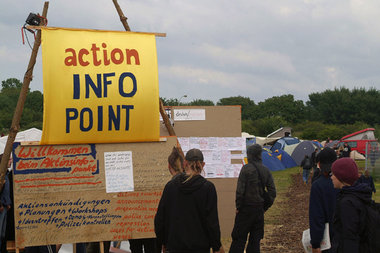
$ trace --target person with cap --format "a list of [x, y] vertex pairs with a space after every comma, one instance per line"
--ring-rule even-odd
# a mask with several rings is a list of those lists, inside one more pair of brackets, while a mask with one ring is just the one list
[[[262, 146], [255, 144], [247, 148], [248, 164], [244, 165], [240, 172], [237, 184], [236, 195], [236, 214], [234, 227], [232, 233], [232, 241], [229, 253], [243, 253], [246, 243], [248, 232], [249, 234], [248, 244], [246, 250], [247, 253], [255, 253], [260, 252], [260, 241], [264, 235], [264, 216], [265, 208], [269, 208], [273, 203], [276, 196], [276, 190], [273, 178], [268, 168], [262, 164]], [[264, 188], [266, 188], [268, 193], [270, 204], [264, 207]]]
[[[319, 253], [321, 252], [320, 248], [324, 233], [326, 223], [329, 223], [330, 240], [333, 236], [333, 231], [332, 226], [334, 213], [336, 204], [337, 192], [330, 177], [332, 163], [337, 159], [336, 153], [332, 148], [327, 147], [318, 153], [316, 160], [318, 169], [320, 172], [319, 176], [312, 184], [310, 192], [309, 207], [309, 221], [312, 250], [313, 253]], [[323, 252], [332, 252], [329, 250], [325, 250]]]
[[360, 232], [364, 225], [362, 217], [365, 217], [366, 213], [365, 202], [371, 202], [371, 189], [367, 184], [358, 182], [359, 175], [357, 166], [354, 160], [350, 158], [341, 158], [334, 162], [332, 166], [332, 174], [331, 178], [335, 189], [340, 189], [338, 194], [333, 226], [334, 234], [333, 245], [337, 253], [350, 253], [369, 252], [364, 239], [360, 237]]
[[217, 194], [214, 184], [203, 177], [201, 173], [205, 164], [202, 152], [198, 149], [190, 149], [186, 154], [184, 164], [185, 172], [180, 174], [167, 183], [162, 194], [154, 221], [154, 226], [158, 244], [162, 246], [164, 252], [174, 253], [179, 252], [184, 253], [188, 252], [209, 253], [211, 248], [215, 253], [224, 253], [220, 238], [220, 229], [218, 217], [217, 200]]

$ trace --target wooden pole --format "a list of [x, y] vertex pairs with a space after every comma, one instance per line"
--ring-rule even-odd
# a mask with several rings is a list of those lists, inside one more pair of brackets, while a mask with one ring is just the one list
[[117, 1], [118, 0], [113, 0], [113, 2], [118, 13], [121, 21], [126, 31], [131, 31], [129, 26], [127, 22], [127, 17], [125, 17]]
[[[16, 106], [13, 118], [12, 123], [3, 155], [0, 165], [0, 189], [2, 188], [7, 170], [7, 166], [11, 153], [13, 144], [20, 127], [19, 124], [21, 117], [27, 94], [29, 89], [29, 85], [33, 78], [33, 70], [35, 65], [38, 52], [41, 41], [41, 31], [38, 29], [36, 38], [33, 47], [32, 52], [28, 66], [27, 70], [24, 76], [23, 83], [20, 93], [17, 105]], [[45, 1], [43, 10], [42, 17], [46, 18], [49, 4], [50, 3]], [[45, 22], [45, 20], [43, 19], [40, 21]]]
[[[159, 108], [161, 116], [168, 131], [170, 136], [176, 136], [176, 134], [173, 127], [170, 122], [170, 121], [164, 109], [163, 103], [161, 99], [159, 99]], [[118, 0], [112, 0], [114, 4], [119, 15], [121, 21], [126, 31], [131, 31], [129, 26], [127, 22], [127, 18], [124, 15], [117, 1]], [[183, 151], [182, 150], [179, 144], [178, 143], [179, 150], [182, 156], [184, 157]]]

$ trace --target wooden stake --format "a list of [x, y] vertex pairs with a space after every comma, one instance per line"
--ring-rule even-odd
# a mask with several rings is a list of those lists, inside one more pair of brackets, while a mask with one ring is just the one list
[[[27, 94], [29, 89], [29, 85], [33, 78], [33, 70], [35, 65], [38, 52], [41, 41], [41, 31], [38, 29], [36, 38], [33, 47], [32, 52], [26, 73], [25, 73], [22, 87], [20, 93], [17, 105], [16, 106], [13, 118], [12, 123], [3, 155], [0, 165], [0, 189], [2, 188], [7, 170], [7, 166], [11, 153], [13, 144], [17, 134], [20, 128], [19, 124], [21, 117]], [[43, 10], [42, 17], [46, 18], [49, 4], [49, 2], [45, 2]], [[45, 19], [41, 19], [43, 23]]]
[[[170, 136], [176, 136], [176, 134], [172, 125], [171, 124], [169, 119], [164, 109], [162, 100], [160, 98], [159, 101], [159, 108], [161, 116], [168, 131]], [[130, 31], [130, 28], [127, 22], [127, 18], [124, 15], [118, 3], [117, 4], [117, 0], [112, 0], [114, 4], [119, 15], [121, 21], [126, 31]], [[182, 156], [184, 157], [184, 155], [179, 143], [178, 144], [179, 150]]]

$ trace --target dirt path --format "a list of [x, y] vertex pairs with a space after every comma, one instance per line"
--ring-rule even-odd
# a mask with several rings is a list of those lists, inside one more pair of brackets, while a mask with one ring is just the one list
[[262, 242], [261, 252], [266, 253], [268, 252], [273, 253], [281, 252], [282, 253], [300, 253], [304, 252], [301, 242], [302, 232], [309, 227], [308, 222], [308, 212], [309, 200], [310, 184], [306, 186], [302, 183], [302, 178], [300, 174], [292, 175], [292, 184], [286, 195], [285, 201], [284, 201], [276, 206], [282, 210], [273, 217], [277, 221], [275, 225], [265, 225], [265, 234], [264, 239]]

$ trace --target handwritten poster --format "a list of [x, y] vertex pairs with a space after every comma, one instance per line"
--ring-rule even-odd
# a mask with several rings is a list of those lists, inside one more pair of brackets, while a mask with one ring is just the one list
[[134, 191], [133, 173], [132, 156], [132, 151], [121, 151], [119, 152], [106, 152], [104, 153], [106, 184], [106, 193], [115, 192], [119, 192]]
[[205, 168], [205, 177], [210, 178], [223, 178], [238, 177], [237, 169], [240, 172], [236, 167], [242, 166], [243, 160], [243, 155], [246, 147], [244, 138], [238, 137], [182, 137], [178, 139], [184, 153], [193, 148], [196, 148], [201, 150], [204, 156]]
[[51, 244], [72, 243], [95, 241], [128, 240], [134, 238], [150, 238], [155, 236], [154, 229], [154, 217], [164, 186], [172, 178], [167, 168], [167, 158], [177, 141], [175, 137], [168, 137], [166, 141], [146, 143], [130, 143], [62, 145], [23, 145], [15, 142], [13, 153], [15, 224], [16, 246], [21, 247]]

